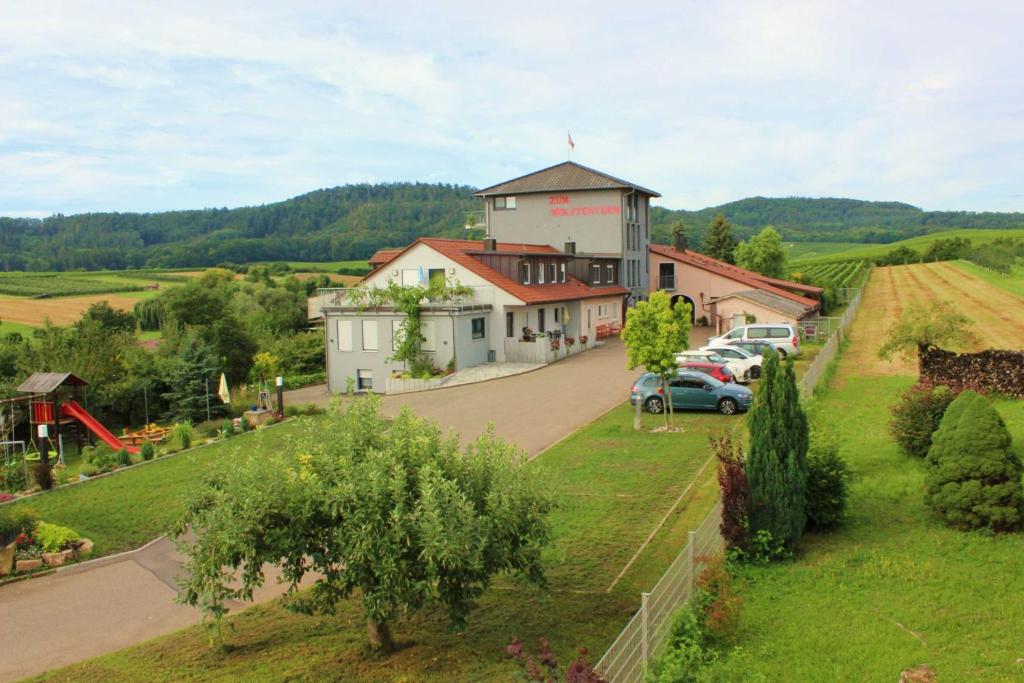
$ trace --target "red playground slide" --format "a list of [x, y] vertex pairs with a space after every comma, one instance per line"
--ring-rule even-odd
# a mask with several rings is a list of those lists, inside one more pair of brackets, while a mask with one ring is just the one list
[[63, 416], [71, 417], [79, 421], [101, 440], [113, 449], [119, 451], [123, 448], [127, 449], [129, 453], [138, 453], [139, 448], [132, 446], [127, 446], [100, 423], [79, 404], [72, 400], [61, 405], [61, 412]]

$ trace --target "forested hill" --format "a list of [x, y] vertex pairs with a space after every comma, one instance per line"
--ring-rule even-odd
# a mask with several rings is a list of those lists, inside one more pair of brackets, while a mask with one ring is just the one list
[[285, 201], [252, 207], [145, 213], [95, 213], [34, 219], [0, 218], [0, 270], [119, 269], [133, 267], [184, 267], [271, 260], [319, 261], [366, 258], [382, 246], [404, 245], [422, 235], [458, 236], [464, 233], [465, 212], [480, 209], [480, 201], [472, 197], [473, 188], [466, 186], [417, 183], [355, 184], [315, 191]]
[[[121, 269], [131, 267], [193, 267], [272, 260], [326, 261], [366, 258], [380, 247], [405, 245], [419, 236], [462, 236], [466, 212], [482, 208], [469, 186], [414, 183], [358, 184], [319, 190], [280, 202], [252, 207], [152, 213], [94, 213], [36, 219], [0, 218], [0, 270]], [[652, 211], [652, 239], [668, 243], [673, 223], [683, 221], [692, 244], [699, 244], [714, 215], [722, 212], [734, 226], [734, 235], [743, 238], [769, 224], [776, 226], [789, 241], [887, 242], [951, 228], [1024, 228], [1024, 213], [925, 212], [909, 204], [829, 198], [772, 198], [754, 197], [696, 211], [672, 210], [656, 206]]]
[[672, 225], [681, 220], [686, 227], [691, 244], [702, 239], [709, 224], [716, 214], [721, 213], [734, 225], [734, 233], [739, 237], [747, 237], [767, 225], [774, 225], [788, 241], [888, 243], [924, 234], [955, 228], [1024, 228], [1024, 213], [972, 212], [927, 212], [909, 204], [898, 202], [878, 202], [841, 198], [806, 198], [800, 197], [778, 198], [752, 197], [697, 211], [675, 211], [659, 207], [652, 209], [652, 228], [656, 241], [669, 242]]

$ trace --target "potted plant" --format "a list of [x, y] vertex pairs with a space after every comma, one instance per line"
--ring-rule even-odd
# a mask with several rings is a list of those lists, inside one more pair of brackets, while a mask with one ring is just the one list
[[586, 335], [582, 335], [579, 338], [580, 345], [585, 347], [588, 341], [588, 336]]
[[15, 542], [16, 546], [15, 556], [16, 560], [16, 571], [21, 572], [32, 571], [41, 567], [43, 563], [42, 554], [42, 546], [32, 537], [26, 533], [21, 533]]
[[[560, 347], [560, 340], [557, 338], [552, 338], [550, 342], [551, 347], [552, 351], [558, 351]], [[567, 342], [568, 344], [568, 339]]]
[[535, 331], [528, 327], [522, 327], [522, 341], [527, 342], [531, 342], [535, 341], [537, 335], [536, 335]]

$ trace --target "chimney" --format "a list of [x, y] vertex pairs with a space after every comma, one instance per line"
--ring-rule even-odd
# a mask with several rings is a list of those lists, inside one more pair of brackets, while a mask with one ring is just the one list
[[496, 251], [497, 240], [494, 238], [485, 238], [483, 241], [483, 250], [490, 252]]
[[568, 241], [564, 243], [564, 253], [569, 254], [576, 254], [576, 245], [575, 241]]

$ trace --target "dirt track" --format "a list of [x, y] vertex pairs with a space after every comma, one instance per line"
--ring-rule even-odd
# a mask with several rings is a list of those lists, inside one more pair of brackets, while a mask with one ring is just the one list
[[101, 301], [107, 301], [113, 308], [121, 310], [131, 310], [140, 299], [116, 294], [102, 294], [96, 295], [42, 299], [16, 298], [0, 297], [0, 320], [34, 326], [41, 326], [47, 318], [56, 325], [67, 325], [78, 320], [82, 314], [91, 304]]
[[848, 350], [847, 357], [855, 362], [844, 364], [843, 374], [867, 375], [910, 374], [916, 372], [916, 362], [896, 358], [890, 363], [877, 358], [877, 352], [885, 341], [890, 327], [908, 306], [915, 304], [932, 305], [945, 300], [952, 303], [975, 322], [974, 331], [980, 339], [977, 349], [986, 348], [1020, 349], [1024, 344], [1024, 301], [1003, 290], [993, 287], [948, 263], [932, 263], [875, 268], [867, 285], [862, 306], [851, 332], [856, 341]]

